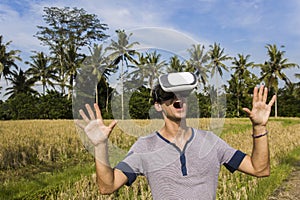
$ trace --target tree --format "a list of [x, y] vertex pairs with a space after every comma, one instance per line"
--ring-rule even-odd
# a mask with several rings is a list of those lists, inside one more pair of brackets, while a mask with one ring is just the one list
[[39, 111], [38, 117], [41, 119], [71, 119], [73, 118], [72, 111], [72, 102], [71, 100], [67, 98], [67, 96], [62, 94], [55, 90], [49, 90], [48, 89], [47, 94], [39, 96], [39, 102], [37, 106]]
[[69, 76], [69, 85], [68, 100], [69, 98], [70, 100], [71, 92], [73, 89], [73, 85], [75, 78], [76, 80], [77, 72], [78, 68], [80, 67], [85, 58], [85, 55], [83, 54], [79, 54], [77, 53], [78, 47], [74, 47], [76, 46], [72, 44], [66, 49], [65, 50], [65, 62], [66, 74], [68, 78]]
[[150, 98], [149, 93], [149, 91], [150, 89], [143, 86], [141, 86], [134, 91], [130, 99], [129, 104], [129, 112], [131, 119], [149, 119], [149, 109], [151, 108], [151, 104], [146, 100]]
[[207, 74], [209, 71], [206, 65], [210, 58], [208, 54], [204, 52], [204, 45], [196, 44], [198, 45], [193, 44], [191, 48], [187, 50], [189, 54], [190, 57], [187, 63], [187, 65], [192, 67], [195, 71], [195, 73], [198, 77], [199, 81], [201, 81], [203, 85], [204, 86], [205, 86], [208, 78], [208, 76]]
[[133, 56], [137, 54], [138, 54], [133, 48], [134, 46], [140, 44], [137, 42], [129, 43], [130, 38], [132, 35], [132, 33], [128, 35], [126, 34], [124, 30], [116, 30], [117, 35], [118, 37], [118, 41], [111, 40], [111, 44], [106, 49], [106, 51], [113, 51], [108, 55], [109, 59], [112, 60], [112, 66], [117, 66], [120, 62], [121, 64], [121, 70], [120, 74], [121, 86], [121, 118], [124, 119], [124, 94], [123, 96], [124, 90], [123, 84], [124, 82], [124, 62], [126, 63], [126, 67], [130, 66], [129, 65], [128, 61], [137, 65], [138, 64], [136, 60], [135, 60]]
[[171, 57], [170, 60], [170, 64], [169, 62], [170, 68], [168, 68], [168, 72], [182, 72], [186, 70], [186, 65], [184, 61], [181, 61], [177, 55], [175, 55]]
[[50, 51], [53, 56], [54, 60], [53, 64], [59, 69], [60, 83], [62, 89], [62, 93], [65, 93], [65, 87], [68, 80], [70, 88], [72, 91], [73, 81], [76, 76], [76, 70], [78, 67], [79, 62], [83, 56], [79, 52], [84, 47], [90, 47], [94, 41], [100, 41], [108, 37], [104, 32], [107, 28], [107, 24], [102, 24], [95, 14], [88, 14], [84, 9], [73, 8], [72, 10], [68, 7], [61, 8], [53, 7], [45, 7], [44, 9], [45, 15], [43, 15], [43, 19], [48, 26], [37, 26], [39, 30], [35, 35], [42, 43], [44, 45], [48, 46]]
[[[210, 49], [208, 52], [208, 54], [210, 58], [210, 62], [208, 65], [209, 68], [211, 73], [211, 77], [214, 77], [215, 75], [216, 81], [216, 87], [209, 87], [210, 89], [211, 97], [212, 101], [216, 101], [211, 103], [215, 105], [219, 105], [215, 107], [218, 108], [220, 107], [218, 106], [225, 102], [221, 102], [222, 100], [222, 98], [220, 98], [222, 93], [219, 92], [220, 89], [219, 84], [218, 76], [219, 74], [221, 78], [223, 75], [223, 70], [228, 71], [228, 69], [226, 65], [223, 62], [232, 58], [227, 55], [224, 55], [224, 47], [222, 50], [219, 44], [214, 43], [214, 45], [209, 45]], [[219, 119], [220, 113], [221, 112], [215, 112], [217, 113], [212, 112], [212, 114], [217, 114], [216, 118], [217, 116]], [[215, 92], [212, 90], [216, 90], [216, 92]], [[212, 95], [212, 94], [216, 94], [217, 95]]]
[[24, 72], [20, 69], [19, 71], [14, 70], [11, 77], [7, 77], [10, 82], [12, 86], [7, 88], [6, 89], [7, 92], [4, 94], [5, 96], [10, 95], [8, 98], [12, 98], [21, 93], [28, 94], [38, 94], [38, 92], [32, 88], [34, 85], [34, 80], [32, 79], [28, 79]]
[[224, 47], [222, 50], [219, 44], [214, 43], [214, 45], [209, 45], [210, 49], [208, 53], [208, 54], [210, 58], [210, 62], [208, 65], [211, 70], [211, 76], [212, 78], [215, 74], [219, 74], [222, 78], [223, 74], [223, 70], [228, 71], [228, 67], [222, 62], [233, 59], [227, 55], [224, 55]]
[[300, 107], [294, 105], [299, 105], [300, 103], [300, 85], [296, 83], [292, 83], [288, 85], [287, 86], [286, 84], [284, 88], [280, 88], [277, 93], [278, 97], [278, 106], [281, 108], [278, 113], [279, 113], [280, 116], [287, 117], [300, 117]]
[[53, 87], [54, 89], [54, 85], [53, 81], [57, 81], [56, 71], [53, 68], [50, 63], [50, 60], [48, 56], [47, 56], [42, 52], [35, 52], [36, 54], [37, 55], [31, 56], [32, 62], [24, 62], [30, 66], [30, 67], [27, 71], [26, 69], [25, 75], [33, 76], [32, 77], [33, 81], [35, 82], [40, 81], [43, 89], [43, 94], [45, 94], [46, 90], [47, 88], [48, 90], [48, 85]]
[[39, 101], [38, 97], [30, 94], [29, 93], [25, 93], [21, 92], [23, 93], [17, 93], [11, 98], [7, 99], [3, 105], [1, 107], [1, 111], [0, 115], [1, 119], [11, 119], [15, 120], [26, 119], [38, 119], [40, 114], [39, 105], [38, 106]]
[[49, 27], [45, 26], [36, 26], [40, 31], [37, 32], [36, 36], [44, 45], [49, 46], [50, 50], [56, 52], [57, 48], [61, 46], [66, 47], [71, 44], [77, 47], [79, 51], [83, 47], [87, 46], [91, 46], [93, 41], [100, 41], [108, 37], [103, 31], [107, 30], [108, 28], [106, 24], [102, 24], [95, 14], [88, 14], [84, 9], [80, 9], [76, 8], [71, 9], [68, 7], [61, 8], [53, 7], [45, 7], [44, 9], [45, 15], [43, 15], [43, 19]]
[[231, 74], [231, 79], [227, 81], [229, 82], [228, 87], [226, 87], [227, 98], [226, 106], [227, 104], [227, 112], [226, 116], [235, 117], [247, 116], [245, 112], [242, 112], [241, 114], [240, 110], [242, 110], [242, 106], [245, 107], [251, 107], [253, 90], [259, 83], [260, 82], [256, 75], [252, 73], [248, 70], [245, 70], [243, 75], [242, 76], [241, 80], [240, 80], [237, 72]]
[[[266, 61], [262, 64], [255, 65], [260, 67], [261, 69], [261, 76], [260, 80], [263, 80], [269, 90], [274, 89], [276, 95], [277, 95], [278, 89], [278, 79], [280, 79], [284, 81], [288, 86], [291, 82], [284, 72], [283, 71], [284, 69], [288, 69], [299, 66], [295, 63], [288, 63], [288, 59], [284, 57], [285, 51], [279, 50], [276, 45], [277, 44], [270, 45], [272, 44], [268, 44], [265, 46], [267, 49], [267, 53], [270, 59]], [[275, 117], [277, 117], [277, 101], [275, 101]], [[281, 46], [282, 49], [285, 46]]]
[[18, 67], [16, 63], [15, 62], [16, 60], [20, 61], [22, 60], [19, 56], [20, 51], [18, 50], [12, 50], [8, 51], [9, 46], [11, 43], [11, 41], [8, 42], [4, 44], [2, 40], [4, 36], [0, 35], [0, 78], [3, 76], [6, 80], [7, 82], [8, 77], [10, 77], [12, 73], [11, 71], [11, 67], [14, 67], [17, 71]]
[[239, 111], [240, 109], [240, 100], [242, 93], [243, 90], [242, 85], [247, 77], [244, 75], [248, 75], [249, 71], [248, 72], [247, 68], [253, 66], [254, 63], [252, 62], [248, 62], [249, 57], [250, 59], [250, 55], [245, 56], [241, 54], [238, 54], [238, 58], [234, 57], [234, 61], [232, 62], [233, 66], [231, 68], [235, 70], [233, 77], [234, 75], [235, 77], [237, 82], [236, 86], [237, 92], [236, 96], [237, 98], [237, 102], [236, 106], [237, 112], [237, 117], [241, 116], [240, 115]]
[[[90, 56], [87, 57], [83, 63], [85, 67], [84, 68], [85, 70], [90, 71], [91, 75], [95, 76], [97, 83], [94, 85], [96, 85], [95, 89], [96, 93], [96, 102], [98, 105], [98, 83], [100, 82], [105, 83], [106, 91], [106, 104], [105, 109], [107, 113], [108, 111], [108, 102], [109, 96], [108, 91], [109, 93], [108, 85], [107, 81], [109, 76], [113, 71], [112, 67], [109, 63], [108, 59], [105, 55], [106, 53], [104, 49], [102, 44], [100, 45], [94, 44], [93, 48], [91, 49], [90, 50]], [[103, 80], [103, 81], [100, 80], [104, 79]]]

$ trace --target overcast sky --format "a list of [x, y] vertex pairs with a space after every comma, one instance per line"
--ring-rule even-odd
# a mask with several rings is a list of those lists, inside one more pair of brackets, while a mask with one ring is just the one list
[[[51, 6], [62, 7], [66, 6], [82, 8], [91, 14], [96, 14], [102, 23], [108, 24], [109, 29], [106, 34], [112, 35], [116, 29], [123, 29], [129, 32], [133, 32], [133, 36], [143, 35], [144, 39], [151, 37], [151, 45], [157, 45], [167, 50], [174, 51], [178, 50], [176, 46], [184, 47], [183, 43], [189, 46], [191, 41], [203, 44], [207, 47], [215, 42], [220, 43], [221, 47], [225, 49], [225, 53], [231, 56], [237, 56], [237, 53], [247, 54], [251, 55], [250, 61], [259, 62], [264, 62], [267, 58], [265, 44], [275, 44], [279, 47], [285, 45], [286, 56], [290, 62], [300, 63], [300, 0], [294, 0], [180, 0], [86, 0], [1, 0], [0, 5], [0, 35], [3, 35], [3, 43], [12, 41], [10, 48], [21, 50], [21, 56], [25, 62], [31, 54], [31, 51], [38, 51], [43, 50], [38, 40], [34, 36], [37, 31], [36, 25], [44, 25], [42, 17], [44, 13], [42, 8]], [[295, 73], [300, 73], [298, 68], [293, 71], [286, 72], [293, 81]], [[158, 37], [161, 32], [168, 33], [163, 37]], [[20, 68], [26, 68], [25, 64], [20, 64]], [[156, 29], [156, 33], [150, 32]]]

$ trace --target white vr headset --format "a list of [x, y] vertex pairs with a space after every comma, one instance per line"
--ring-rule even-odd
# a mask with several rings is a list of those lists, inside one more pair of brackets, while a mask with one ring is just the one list
[[165, 74], [159, 76], [159, 82], [162, 88], [165, 92], [171, 92], [176, 93], [187, 92], [191, 92], [197, 85], [198, 84], [196, 75], [190, 72], [177, 72], [173, 73]]

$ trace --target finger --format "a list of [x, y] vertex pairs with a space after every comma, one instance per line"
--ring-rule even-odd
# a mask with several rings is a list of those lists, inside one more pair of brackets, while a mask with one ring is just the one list
[[253, 104], [258, 101], [258, 89], [256, 86], [253, 90], [253, 101], [252, 102]]
[[84, 121], [88, 123], [90, 121], [83, 110], [81, 109], [80, 108], [79, 113], [83, 119]]
[[89, 104], [87, 104], [85, 105], [88, 112], [91, 120], [95, 120], [95, 116], [94, 113], [91, 108]]
[[109, 125], [108, 127], [112, 130], [115, 126], [117, 123], [116, 119], [115, 121], [114, 119]]
[[102, 122], [102, 117], [101, 110], [100, 110], [98, 105], [95, 103], [94, 106], [95, 112], [96, 110], [96, 116], [98, 120], [99, 118]]
[[259, 89], [258, 95], [258, 99], [259, 101], [263, 101], [263, 95], [264, 89], [264, 85], [261, 85]]
[[273, 95], [273, 96], [268, 105], [271, 106], [273, 105], [276, 100], [276, 95]]
[[268, 89], [266, 86], [264, 89], [263, 98], [263, 102], [266, 102], [267, 100], [268, 93]]

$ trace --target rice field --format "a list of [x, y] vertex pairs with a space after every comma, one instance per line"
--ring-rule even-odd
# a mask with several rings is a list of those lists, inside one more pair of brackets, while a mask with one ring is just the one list
[[[92, 153], [92, 148], [87, 139], [76, 128], [73, 120], [26, 120], [22, 121], [0, 121], [0, 199], [100, 199], [151, 199], [151, 193], [145, 178], [139, 177], [130, 188], [126, 186], [110, 196], [100, 195], [95, 183], [94, 163]], [[280, 171], [279, 167], [286, 155], [294, 149], [300, 147], [300, 118], [276, 118], [269, 121], [268, 127], [272, 175], [267, 178], [254, 178], [238, 172], [231, 174], [223, 167], [220, 172], [217, 199], [263, 199], [264, 195], [270, 194], [279, 183], [274, 182], [273, 174], [282, 179], [288, 175], [288, 171]], [[111, 135], [110, 140], [111, 144], [110, 151], [112, 165], [120, 161], [139, 136], [144, 135], [157, 129], [162, 125], [162, 121], [136, 120], [120, 121]], [[234, 147], [250, 154], [252, 149], [251, 126], [249, 119], [225, 119], [224, 125], [214, 128], [224, 140]], [[189, 119], [189, 125], [201, 129], [211, 129], [211, 119]], [[260, 192], [263, 186], [264, 194]]]

